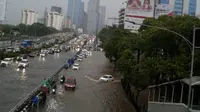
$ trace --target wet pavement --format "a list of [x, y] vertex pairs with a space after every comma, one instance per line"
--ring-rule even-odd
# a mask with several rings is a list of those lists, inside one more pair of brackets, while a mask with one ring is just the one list
[[71, 51], [69, 52], [62, 52], [58, 54], [48, 55], [44, 58], [38, 57], [33, 58], [29, 58], [30, 64], [25, 70], [25, 72], [19, 71], [17, 71], [17, 64], [13, 64], [12, 66], [8, 67], [0, 67], [0, 90], [1, 90], [0, 94], [1, 98], [0, 103], [0, 108], [1, 112], [6, 112], [10, 110], [13, 107], [29, 93], [42, 82], [42, 80], [46, 77], [53, 75], [64, 63], [65, 62], [77, 52], [73, 51]]
[[[37, 111], [40, 112], [135, 112], [133, 107], [132, 105], [126, 97], [126, 96], [122, 88], [119, 80], [119, 76], [112, 72], [109, 65], [108, 61], [105, 57], [103, 52], [100, 52], [94, 51], [92, 56], [88, 56], [90, 57], [84, 59], [83, 62], [78, 62], [80, 65], [80, 70], [72, 70], [71, 68], [67, 70], [63, 70], [61, 74], [62, 75], [69, 76], [73, 76], [76, 78], [77, 82], [77, 87], [75, 91], [66, 90], [61, 86], [63, 85], [58, 84], [57, 88], [57, 92], [56, 95], [50, 95], [47, 100], [46, 106], [41, 109], [41, 108]], [[98, 79], [104, 74], [110, 74], [114, 76], [115, 80], [112, 82], [99, 82]]]

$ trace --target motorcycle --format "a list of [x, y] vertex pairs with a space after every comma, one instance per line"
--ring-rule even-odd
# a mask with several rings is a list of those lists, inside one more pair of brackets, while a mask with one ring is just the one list
[[62, 79], [60, 79], [60, 84], [63, 84], [64, 82], [64, 80]]
[[52, 94], [55, 95], [56, 93], [56, 89], [54, 87], [52, 90]]

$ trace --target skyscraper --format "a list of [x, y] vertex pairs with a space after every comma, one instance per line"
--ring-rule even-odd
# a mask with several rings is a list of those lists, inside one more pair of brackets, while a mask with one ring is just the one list
[[84, 32], [87, 32], [87, 28], [88, 16], [87, 12], [84, 11], [84, 17], [83, 28]]
[[83, 17], [84, 11], [84, 2], [81, 2], [81, 0], [68, 0], [68, 5], [67, 16], [71, 18], [72, 22], [76, 27], [76, 28], [81, 27]]
[[87, 8], [88, 15], [87, 30], [88, 34], [93, 34], [97, 33], [98, 29], [99, 21], [99, 2], [101, 1], [97, 0], [90, 0], [88, 3], [88, 10]]
[[79, 10], [79, 27], [82, 28], [83, 28], [84, 16], [84, 2], [81, 2]]
[[105, 24], [105, 18], [106, 14], [105, 16], [106, 12], [106, 6], [100, 6], [99, 11], [100, 16], [99, 19], [99, 26], [98, 30], [100, 31], [104, 26]]

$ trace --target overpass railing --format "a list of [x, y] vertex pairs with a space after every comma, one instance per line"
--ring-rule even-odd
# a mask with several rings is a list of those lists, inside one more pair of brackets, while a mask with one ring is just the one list
[[[41, 91], [42, 84], [39, 85], [32, 91], [23, 99], [15, 106], [8, 112], [21, 112], [25, 107], [26, 109], [26, 107], [30, 102], [33, 98], [34, 96], [38, 95]], [[59, 70], [56, 71], [53, 75], [48, 77], [47, 80], [51, 81], [50, 82], [54, 80], [54, 79], [58, 80], [59, 74], [64, 68], [68, 63], [66, 63], [62, 65]], [[74, 60], [74, 57], [82, 51], [83, 50], [81, 50], [77, 52], [73, 58]], [[72, 37], [70, 40], [73, 39]], [[85, 45], [84, 43], [83, 47]]]

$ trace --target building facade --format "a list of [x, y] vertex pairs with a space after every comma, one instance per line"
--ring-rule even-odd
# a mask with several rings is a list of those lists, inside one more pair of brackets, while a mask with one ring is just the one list
[[124, 27], [124, 22], [125, 12], [125, 8], [121, 8], [118, 13], [119, 13], [119, 22], [118, 20], [119, 26]]
[[24, 10], [22, 10], [22, 15], [21, 22], [22, 24], [31, 25], [34, 23], [37, 23], [38, 21], [38, 12], [32, 10], [26, 9]]
[[169, 4], [169, 0], [160, 0], [159, 4]]
[[87, 32], [87, 28], [88, 16], [87, 12], [84, 11], [84, 16], [83, 29], [84, 32]]
[[100, 6], [99, 11], [100, 15], [99, 20], [99, 32], [103, 27], [104, 29], [105, 24], [106, 12], [106, 6]]
[[57, 6], [51, 6], [51, 12], [56, 12], [61, 13], [62, 12], [62, 8]]
[[88, 3], [88, 7], [87, 11], [88, 15], [87, 30], [88, 34], [96, 34], [98, 30], [99, 26], [98, 27], [99, 23], [99, 4], [100, 0], [90, 0]]
[[175, 0], [174, 5], [174, 12], [176, 15], [180, 15], [187, 14], [191, 16], [198, 16], [199, 18], [200, 14], [200, 0]]
[[66, 28], [71, 28], [72, 26], [71, 27], [72, 21], [71, 19], [68, 15], [66, 18], [66, 25], [65, 23], [66, 27], [65, 25]]
[[84, 3], [80, 1], [82, 0], [68, 0], [68, 5], [67, 16], [71, 18], [73, 25], [71, 26], [75, 25], [77, 27], [81, 26], [80, 25], [80, 18], [79, 18], [81, 13], [83, 13], [83, 11], [79, 9], [83, 9], [84, 7]]
[[81, 2], [79, 10], [79, 22], [78, 27], [83, 29], [84, 17], [84, 2]]
[[62, 14], [55, 12], [50, 12], [49, 14], [48, 12], [47, 19], [47, 27], [52, 27], [57, 29], [58, 30], [62, 30], [64, 17]]

